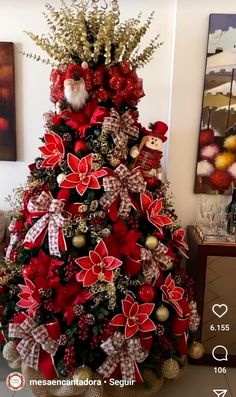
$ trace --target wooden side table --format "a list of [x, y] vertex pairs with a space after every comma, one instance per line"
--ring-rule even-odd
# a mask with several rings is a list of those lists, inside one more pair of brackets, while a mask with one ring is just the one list
[[[201, 317], [200, 330], [200, 339], [206, 348], [206, 352], [200, 360], [194, 360], [193, 364], [203, 364], [217, 366], [236, 366], [236, 284], [236, 244], [224, 243], [203, 242], [192, 225], [187, 227], [187, 237], [189, 248], [189, 258], [186, 264], [186, 272], [194, 279], [195, 285], [196, 299], [198, 306], [198, 312]], [[217, 362], [212, 356], [212, 348], [218, 345], [223, 345], [228, 349], [229, 353], [228, 361]], [[213, 304], [224, 304], [228, 305], [228, 313], [220, 319], [212, 312]], [[218, 324], [227, 324], [230, 323], [230, 331], [217, 331]], [[214, 331], [209, 330], [213, 323]]]

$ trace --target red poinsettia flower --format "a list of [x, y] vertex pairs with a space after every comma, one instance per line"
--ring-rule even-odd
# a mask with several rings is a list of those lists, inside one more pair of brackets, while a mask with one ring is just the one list
[[139, 305], [134, 299], [131, 295], [127, 295], [123, 301], [122, 299], [122, 304], [123, 314], [119, 314], [113, 317], [109, 325], [116, 326], [125, 326], [125, 337], [126, 339], [130, 338], [139, 331], [143, 332], [147, 332], [154, 331], [156, 327], [153, 321], [149, 317], [153, 310], [156, 304], [146, 303]]
[[17, 295], [20, 299], [16, 306], [18, 306], [22, 308], [27, 309], [28, 314], [32, 316], [34, 316], [36, 311], [39, 306], [41, 302], [40, 296], [38, 290], [33, 283], [33, 282], [26, 278], [25, 281], [24, 279], [26, 285], [19, 285], [20, 289], [21, 287], [21, 292]]
[[185, 236], [185, 230], [181, 229], [175, 230], [172, 236], [172, 242], [175, 247], [179, 250], [181, 254], [188, 258], [188, 257], [185, 251], [188, 250], [188, 246], [184, 240]]
[[45, 133], [44, 138], [45, 142], [45, 146], [39, 147], [40, 152], [41, 151], [45, 158], [41, 164], [40, 168], [55, 168], [60, 162], [64, 157], [65, 153], [65, 149], [61, 138], [58, 134], [51, 132], [49, 133]]
[[74, 155], [70, 153], [68, 153], [67, 161], [69, 166], [73, 173], [68, 174], [60, 184], [60, 187], [67, 188], [76, 188], [78, 194], [82, 196], [88, 188], [95, 189], [100, 189], [100, 185], [98, 181], [98, 178], [105, 176], [107, 173], [105, 169], [101, 169], [97, 171], [92, 171], [92, 166], [93, 154], [90, 154], [82, 158], [81, 160]]
[[77, 282], [83, 282], [83, 286], [86, 287], [93, 285], [99, 281], [112, 282], [113, 280], [113, 270], [121, 266], [122, 262], [118, 259], [110, 255], [109, 257], [107, 247], [102, 239], [96, 246], [94, 251], [89, 251], [89, 257], [82, 257], [75, 260], [75, 261], [82, 269], [76, 276]]
[[168, 217], [164, 215], [160, 215], [163, 208], [163, 200], [161, 199], [155, 199], [153, 202], [153, 198], [152, 195], [149, 191], [145, 193], [141, 194], [140, 201], [141, 199], [141, 205], [143, 212], [145, 212], [149, 221], [160, 230], [163, 227], [172, 224], [172, 220]]
[[164, 284], [160, 287], [163, 293], [162, 299], [173, 306], [177, 312], [179, 316], [182, 316], [182, 308], [180, 304], [182, 300], [184, 293], [184, 289], [180, 287], [176, 287], [175, 284], [174, 280], [171, 278], [171, 274], [169, 274], [166, 279]]

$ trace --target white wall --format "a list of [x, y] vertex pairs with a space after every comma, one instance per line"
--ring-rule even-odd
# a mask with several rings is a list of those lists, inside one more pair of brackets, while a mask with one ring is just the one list
[[[144, 18], [154, 9], [156, 13], [155, 20], [147, 40], [154, 34], [160, 32], [160, 41], [164, 41], [163, 45], [157, 52], [152, 62], [139, 72], [143, 78], [146, 97], [142, 99], [140, 106], [140, 118], [142, 123], [146, 125], [151, 121], [159, 119], [170, 123], [169, 153], [165, 156], [168, 161], [168, 174], [171, 184], [171, 188], [174, 193], [177, 211], [184, 225], [194, 222], [198, 196], [193, 194], [194, 177], [203, 84], [209, 14], [218, 12], [227, 13], [236, 13], [236, 5], [235, 0], [145, 0], [134, 0], [130, 1], [120, 0], [122, 18], [131, 17], [138, 14], [142, 9]], [[28, 173], [27, 166], [39, 153], [37, 148], [41, 142], [37, 139], [44, 134], [42, 114], [51, 108], [49, 100], [49, 80], [50, 68], [41, 64], [29, 60], [22, 56], [19, 51], [33, 52], [38, 51], [22, 31], [27, 30], [40, 33], [46, 32], [46, 25], [41, 12], [44, 8], [45, 0], [7, 0], [0, 0], [0, 11], [1, 15], [0, 36], [0, 41], [11, 41], [15, 42], [16, 76], [17, 136], [18, 162], [0, 162], [0, 208], [8, 209], [4, 199], [11, 191], [25, 181]], [[51, 0], [51, 4], [58, 5], [60, 0]]]
[[[49, 100], [49, 82], [50, 68], [42, 64], [29, 60], [20, 54], [20, 51], [33, 52], [40, 52], [22, 31], [26, 30], [41, 34], [47, 29], [42, 13], [46, 0], [7, 0], [0, 0], [0, 12], [1, 16], [0, 35], [0, 41], [11, 41], [15, 43], [16, 98], [17, 124], [17, 142], [18, 162], [0, 162], [0, 209], [8, 209], [8, 204], [3, 200], [14, 188], [25, 182], [28, 171], [27, 166], [39, 153], [37, 147], [41, 144], [38, 138], [44, 135], [42, 114], [53, 107]], [[142, 101], [140, 108], [140, 120], [145, 125], [160, 118], [168, 123], [171, 87], [171, 64], [174, 18], [176, 0], [149, 0], [145, 3], [141, 0], [130, 1], [120, 0], [121, 18], [133, 17], [143, 10], [143, 20], [147, 17], [152, 10], [156, 11], [155, 20], [146, 40], [160, 32], [160, 41], [166, 41], [153, 60], [151, 64], [141, 71], [140, 75], [143, 77], [146, 96]], [[51, 4], [56, 6], [60, 4], [60, 0], [50, 0]]]

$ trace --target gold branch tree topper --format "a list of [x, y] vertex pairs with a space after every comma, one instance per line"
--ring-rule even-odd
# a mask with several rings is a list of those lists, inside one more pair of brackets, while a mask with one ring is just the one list
[[135, 18], [131, 18], [122, 23], [120, 21], [120, 13], [118, 0], [111, 0], [110, 5], [102, 5], [99, 0], [80, 1], [72, 0], [69, 6], [62, 0], [60, 9], [57, 9], [50, 4], [46, 4], [46, 12], [43, 13], [49, 27], [49, 33], [41, 36], [30, 32], [26, 32], [29, 37], [44, 51], [47, 53], [48, 58], [42, 59], [40, 55], [36, 55], [31, 53], [23, 53], [28, 57], [53, 66], [60, 65], [67, 65], [71, 63], [81, 64], [83, 62], [87, 62], [90, 67], [96, 66], [103, 63], [109, 67], [123, 61], [128, 61], [133, 68], [140, 68], [150, 61], [155, 51], [162, 43], [158, 42], [159, 34], [151, 40], [149, 44], [143, 50], [139, 51], [140, 43], [149, 28], [153, 18], [154, 12], [151, 13], [143, 25], [141, 22], [141, 13]]

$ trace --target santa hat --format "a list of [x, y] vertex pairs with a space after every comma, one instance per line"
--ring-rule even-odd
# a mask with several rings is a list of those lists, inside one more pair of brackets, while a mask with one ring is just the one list
[[168, 129], [168, 127], [165, 123], [161, 121], [156, 121], [152, 126], [152, 130], [147, 131], [147, 133], [149, 136], [153, 136], [158, 138], [162, 140], [162, 142], [164, 142], [168, 139], [167, 138], [165, 135]]
[[76, 64], [72, 64], [68, 66], [66, 71], [65, 80], [80, 80], [81, 77], [84, 77], [85, 70], [84, 69], [82, 66]]

